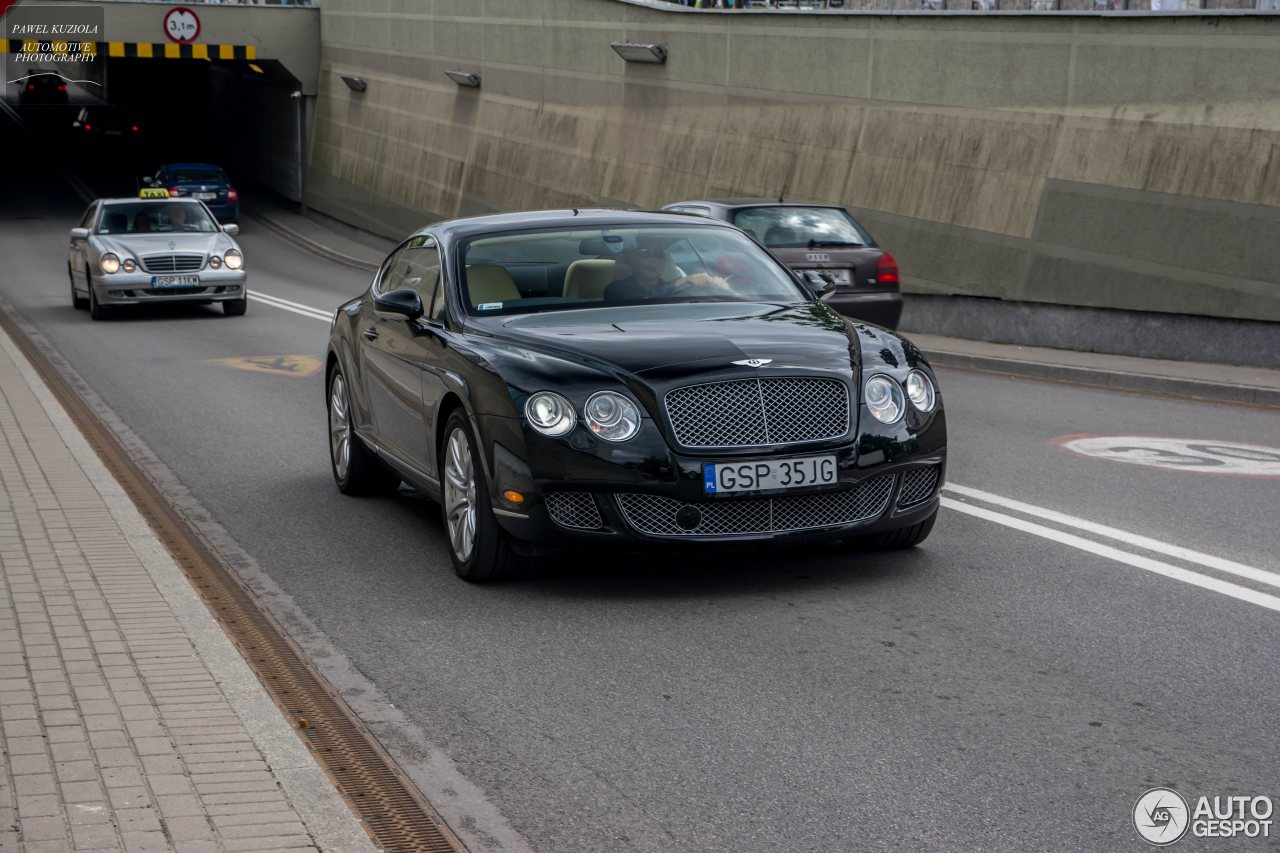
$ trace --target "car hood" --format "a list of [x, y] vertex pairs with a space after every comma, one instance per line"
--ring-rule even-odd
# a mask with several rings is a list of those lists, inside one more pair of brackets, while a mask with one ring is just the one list
[[[820, 303], [782, 305], [751, 303], [679, 303], [673, 304], [599, 308], [486, 319], [480, 324], [500, 337], [558, 357], [636, 375], [648, 381], [673, 381], [688, 375], [724, 369], [739, 371], [766, 366], [770, 371], [788, 368], [853, 375], [858, 369], [860, 346], [854, 326]], [[735, 364], [759, 359], [762, 364]]]
[[175, 253], [195, 253], [202, 254], [221, 253], [235, 245], [226, 234], [216, 232], [180, 232], [174, 233], [103, 235], [96, 236], [104, 252], [114, 252], [122, 257], [126, 254], [136, 257], [144, 255]]

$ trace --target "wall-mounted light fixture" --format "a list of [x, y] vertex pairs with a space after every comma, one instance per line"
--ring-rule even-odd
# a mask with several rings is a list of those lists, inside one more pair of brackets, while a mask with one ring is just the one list
[[664, 44], [613, 42], [611, 46], [615, 52], [627, 62], [633, 62], [657, 64], [664, 64], [669, 54]]
[[363, 78], [355, 76], [341, 75], [342, 80], [351, 91], [358, 92], [364, 92], [367, 88], [367, 83]]
[[478, 88], [481, 84], [481, 80], [480, 75], [474, 72], [470, 72], [457, 69], [447, 69], [445, 73], [456, 85], [474, 88]]

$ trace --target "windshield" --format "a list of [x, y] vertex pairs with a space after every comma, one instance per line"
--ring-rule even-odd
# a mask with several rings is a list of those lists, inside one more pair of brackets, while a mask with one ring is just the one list
[[220, 230], [200, 204], [183, 202], [139, 202], [105, 205], [96, 230], [98, 234], [124, 234], [189, 232], [210, 233]]
[[838, 208], [787, 206], [770, 206], [741, 209], [734, 214], [733, 224], [753, 235], [756, 239], [769, 248], [810, 248], [820, 246], [871, 246], [871, 238], [848, 213]]
[[794, 303], [809, 299], [782, 268], [740, 233], [721, 227], [631, 227], [551, 230], [474, 239], [464, 247], [463, 291], [471, 313], [487, 315], [578, 309], [616, 304], [645, 304], [699, 301]]
[[190, 183], [226, 183], [226, 177], [220, 170], [212, 169], [201, 169], [183, 168], [172, 170], [171, 175], [172, 182], [177, 184]]

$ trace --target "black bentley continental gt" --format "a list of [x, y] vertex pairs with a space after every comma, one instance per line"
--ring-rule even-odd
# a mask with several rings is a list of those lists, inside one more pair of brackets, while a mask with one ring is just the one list
[[330, 336], [326, 380], [332, 472], [344, 494], [386, 493], [404, 481], [440, 501], [456, 572], [472, 582], [508, 575], [538, 555], [576, 546], [838, 539], [862, 549], [903, 548], [924, 541], [934, 525], [946, 463], [946, 429], [941, 395], [928, 361], [910, 342], [892, 332], [840, 316], [818, 299], [829, 282], [802, 277], [727, 223], [672, 214], [600, 210], [521, 213], [442, 222], [415, 233], [385, 260], [368, 291], [337, 309]]

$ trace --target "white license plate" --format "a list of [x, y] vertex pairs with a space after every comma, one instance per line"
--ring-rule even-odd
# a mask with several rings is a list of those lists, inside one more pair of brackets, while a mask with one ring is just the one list
[[198, 275], [175, 275], [173, 276], [152, 276], [151, 285], [154, 288], [193, 287], [199, 286], [199, 279]]
[[848, 286], [852, 285], [852, 275], [850, 269], [819, 269], [812, 271], [829, 280], [837, 286]]
[[704, 493], [709, 494], [719, 494], [769, 490], [804, 488], [837, 483], [836, 458], [833, 454], [777, 460], [760, 460], [743, 462], [704, 464]]
[[217, 198], [217, 193], [211, 192], [197, 192], [193, 193], [193, 197], [200, 200], [213, 200]]

